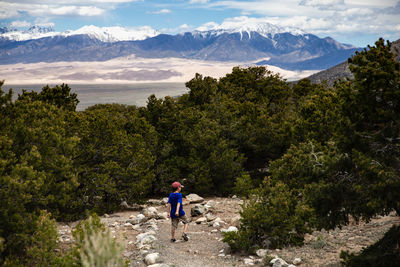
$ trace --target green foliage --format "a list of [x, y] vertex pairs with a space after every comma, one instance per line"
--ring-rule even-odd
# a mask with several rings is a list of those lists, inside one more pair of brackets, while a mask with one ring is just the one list
[[89, 267], [94, 266], [98, 267], [109, 266], [117, 267], [122, 266], [129, 267], [129, 261], [123, 259], [122, 252], [123, 254], [124, 246], [115, 238], [113, 238], [109, 230], [105, 225], [101, 223], [100, 218], [94, 214], [87, 219], [79, 223], [73, 231], [73, 235], [75, 240], [75, 246], [72, 248], [70, 253], [63, 262], [67, 266], [78, 266]]
[[310, 232], [311, 228], [307, 222], [312, 221], [313, 214], [311, 209], [303, 202], [299, 201], [298, 197], [288, 186], [281, 182], [271, 183], [270, 179], [266, 179], [256, 194], [253, 196], [244, 204], [240, 213], [241, 217], [241, 223], [238, 233], [230, 233], [224, 236], [224, 241], [228, 243], [233, 250], [240, 250], [251, 251], [259, 247], [272, 248], [279, 248], [286, 245], [302, 245], [304, 238], [304, 234]]
[[58, 244], [58, 235], [56, 225], [54, 220], [50, 219], [50, 214], [43, 211], [41, 213], [31, 216], [32, 221], [31, 221], [29, 226], [25, 225], [20, 225], [20, 229], [16, 232], [6, 234], [5, 244], [3, 244], [2, 259], [0, 261], [3, 265], [1, 266], [60, 266], [63, 260], [62, 256], [57, 255], [54, 251]]
[[79, 153], [75, 162], [76, 167], [79, 172], [79, 180], [82, 190], [78, 192], [89, 209], [93, 209], [98, 212], [108, 212], [116, 209], [123, 199], [129, 202], [137, 201], [148, 195], [154, 179], [154, 173], [152, 169], [154, 164], [153, 147], [156, 142], [154, 130], [144, 119], [139, 117], [136, 109], [121, 105], [97, 105], [81, 113], [79, 135], [81, 139], [78, 147]]
[[246, 174], [244, 173], [236, 179], [235, 183], [234, 192], [238, 195], [243, 197], [247, 197], [250, 196], [251, 192], [253, 191], [254, 187], [252, 184], [252, 180], [249, 174]]
[[61, 86], [57, 85], [52, 88], [48, 86], [43, 87], [40, 93], [37, 93], [33, 91], [29, 92], [23, 90], [22, 94], [18, 96], [18, 100], [27, 101], [25, 100], [32, 101], [40, 101], [54, 105], [59, 108], [63, 108], [67, 110], [74, 111], [76, 110], [76, 107], [79, 102], [77, 98], [77, 93], [71, 93], [71, 88], [66, 84], [62, 84]]
[[364, 249], [358, 254], [346, 252], [342, 251], [340, 255], [342, 259], [342, 263], [344, 266], [355, 267], [370, 267], [374, 266], [391, 267], [400, 266], [400, 226], [393, 226], [379, 241], [372, 245]]

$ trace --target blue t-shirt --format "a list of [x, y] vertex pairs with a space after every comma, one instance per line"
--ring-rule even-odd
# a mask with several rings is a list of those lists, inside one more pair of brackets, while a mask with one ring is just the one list
[[175, 218], [178, 217], [178, 216], [175, 215], [178, 202], [179, 204], [180, 202], [179, 215], [179, 218], [180, 217], [186, 214], [185, 213], [183, 209], [182, 200], [182, 194], [180, 193], [171, 193], [169, 196], [168, 204], [169, 202], [171, 205], [171, 211], [170, 216], [171, 218]]

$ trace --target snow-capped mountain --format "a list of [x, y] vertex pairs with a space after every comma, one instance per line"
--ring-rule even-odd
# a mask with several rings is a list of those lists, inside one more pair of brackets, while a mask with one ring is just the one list
[[8, 30], [4, 33], [0, 33], [0, 64], [67, 61], [102, 61], [133, 54], [138, 57], [157, 58], [173, 57], [214, 61], [257, 62], [261, 64], [273, 65], [290, 70], [310, 70], [325, 69], [335, 65], [347, 59], [357, 48], [350, 45], [342, 44], [329, 37], [323, 38], [295, 29], [287, 29], [268, 23], [262, 23], [250, 22], [242, 25], [239, 20], [219, 25], [211, 25], [189, 32], [174, 35], [162, 34], [149, 27], [134, 28], [85, 26], [75, 31], [56, 32], [51, 29], [43, 29], [34, 27], [25, 32]]
[[262, 36], [266, 38], [273, 38], [276, 34], [283, 33], [290, 33], [293, 35], [299, 35], [306, 34], [305, 32], [299, 29], [291, 27], [283, 27], [279, 26], [266, 22], [252, 21], [247, 18], [246, 17], [246, 21], [242, 21], [239, 16], [238, 20], [230, 21], [226, 21], [219, 25], [219, 24], [210, 23], [204, 26], [197, 28], [195, 32], [201, 35], [207, 34], [220, 35], [226, 33], [230, 34], [235, 33], [240, 33], [242, 36], [245, 32], [251, 39], [251, 33], [257, 33]]
[[0, 36], [7, 39], [17, 41], [23, 41], [48, 37], [62, 36], [64, 37], [76, 35], [80, 35], [84, 34], [97, 39], [103, 42], [132, 41], [138, 40], [142, 40], [153, 37], [160, 33], [148, 26], [146, 26], [135, 28], [126, 28], [117, 26], [111, 27], [99, 27], [91, 25], [89, 26], [85, 26], [77, 30], [70, 30], [63, 32], [55, 32], [51, 27], [47, 27], [34, 26], [25, 31], [7, 30], [3, 33], [0, 30]]

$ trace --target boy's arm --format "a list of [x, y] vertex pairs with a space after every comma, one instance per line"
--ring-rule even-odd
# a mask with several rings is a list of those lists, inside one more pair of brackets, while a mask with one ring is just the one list
[[170, 218], [171, 208], [171, 203], [168, 203], [168, 212], [167, 217]]
[[181, 203], [178, 202], [177, 205], [177, 207], [175, 215], [178, 216], [179, 216], [179, 211]]

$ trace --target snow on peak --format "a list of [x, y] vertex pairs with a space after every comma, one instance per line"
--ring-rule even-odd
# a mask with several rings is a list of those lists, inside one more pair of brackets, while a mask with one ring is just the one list
[[143, 40], [148, 38], [153, 37], [160, 33], [148, 26], [139, 27], [135, 28], [126, 28], [117, 26], [111, 27], [99, 27], [92, 25], [88, 25], [90, 26], [85, 26], [77, 30], [70, 30], [63, 32], [55, 32], [51, 27], [47, 28], [36, 26], [31, 27], [26, 31], [9, 31], [2, 33], [0, 33], [0, 37], [2, 37], [13, 40], [20, 41], [33, 39], [37, 39], [45, 37], [60, 36], [70, 36], [75, 35], [86, 34], [92, 37], [100, 40], [104, 42], [128, 41], [133, 40]]
[[82, 34], [87, 34], [91, 36], [104, 42], [128, 41], [135, 40], [143, 40], [158, 35], [159, 33], [158, 31], [153, 29], [149, 26], [144, 26], [136, 28], [126, 28], [118, 26], [110, 27], [102, 27], [102, 28], [92, 25], [88, 26], [85, 26], [75, 31], [64, 32], [63, 35], [68, 36]]
[[296, 28], [290, 27], [283, 27], [272, 24], [268, 22], [263, 19], [255, 18], [250, 18], [245, 16], [241, 16], [224, 20], [221, 24], [219, 24], [212, 22], [205, 24], [195, 30], [199, 33], [204, 32], [213, 32], [214, 34], [231, 33], [248, 33], [249, 36], [251, 36], [251, 32], [256, 32], [265, 37], [268, 38], [277, 34], [282, 33], [288, 32], [295, 35], [302, 35], [306, 33], [301, 30]]

